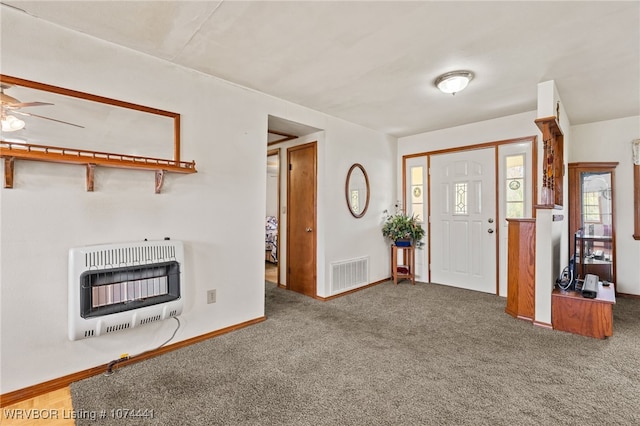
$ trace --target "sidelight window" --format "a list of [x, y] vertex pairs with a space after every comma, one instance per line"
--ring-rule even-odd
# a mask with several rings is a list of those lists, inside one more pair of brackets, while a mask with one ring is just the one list
[[521, 218], [525, 217], [525, 155], [523, 154], [505, 156], [506, 165], [505, 182], [506, 218]]

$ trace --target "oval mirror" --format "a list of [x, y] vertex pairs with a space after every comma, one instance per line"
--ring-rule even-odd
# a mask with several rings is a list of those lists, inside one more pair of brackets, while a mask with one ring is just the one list
[[346, 200], [350, 213], [356, 218], [360, 218], [364, 216], [368, 207], [370, 195], [370, 191], [368, 177], [366, 172], [362, 165], [356, 163], [351, 166], [347, 175], [345, 189]]

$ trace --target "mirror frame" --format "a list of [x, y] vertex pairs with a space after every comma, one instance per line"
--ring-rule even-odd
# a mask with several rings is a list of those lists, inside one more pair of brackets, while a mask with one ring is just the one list
[[640, 139], [636, 139], [632, 141], [633, 176], [634, 204], [633, 217], [634, 215], [634, 231], [633, 238], [636, 240], [640, 240]]
[[[356, 218], [362, 218], [365, 214], [368, 208], [369, 203], [370, 199], [370, 188], [368, 176], [366, 171], [362, 165], [358, 163], [354, 163], [350, 168], [347, 174], [345, 186], [345, 195], [348, 209], [352, 216]], [[351, 207], [351, 201], [350, 196], [349, 185], [351, 178], [352, 174], [355, 169], [361, 170], [364, 175], [367, 193], [364, 207], [360, 213], [356, 214]]]
[[0, 73], [0, 82], [10, 84], [26, 87], [90, 101], [111, 105], [117, 107], [125, 108], [147, 113], [164, 116], [173, 119], [174, 126], [174, 140], [173, 159], [176, 163], [180, 163], [180, 114], [118, 100], [60, 87], [6, 75]]
[[633, 238], [636, 240], [640, 240], [640, 165], [634, 165], [634, 227], [634, 231]]

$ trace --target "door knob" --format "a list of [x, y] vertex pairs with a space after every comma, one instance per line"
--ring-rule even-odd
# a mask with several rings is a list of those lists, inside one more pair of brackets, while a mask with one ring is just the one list
[[494, 230], [490, 228], [487, 232], [490, 234], [491, 234], [495, 231]]
[[312, 232], [312, 228], [310, 227], [308, 227], [304, 230], [307, 232]]

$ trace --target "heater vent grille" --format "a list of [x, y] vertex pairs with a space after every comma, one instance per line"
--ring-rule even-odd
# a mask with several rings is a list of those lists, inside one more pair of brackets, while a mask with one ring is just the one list
[[112, 332], [126, 329], [130, 327], [130, 323], [123, 323], [115, 325], [106, 327], [105, 332], [108, 333]]
[[153, 322], [161, 320], [161, 315], [157, 315], [155, 316], [149, 317], [141, 319], [139, 323], [141, 325], [147, 324]]
[[176, 259], [176, 253], [175, 246], [171, 245], [161, 245], [150, 244], [133, 247], [112, 248], [94, 251], [85, 253], [85, 258], [84, 262], [86, 268], [95, 268], [114, 267], [124, 265], [148, 264], [161, 262], [163, 261]]
[[339, 262], [331, 263], [331, 294], [333, 295], [368, 284], [369, 280], [369, 257], [363, 257]]
[[182, 296], [184, 288], [183, 270], [184, 260], [184, 247], [181, 241], [167, 239], [163, 240], [96, 245], [73, 248], [69, 250], [68, 316], [68, 335], [70, 340], [98, 337], [104, 334], [133, 328], [180, 315], [184, 304]]

